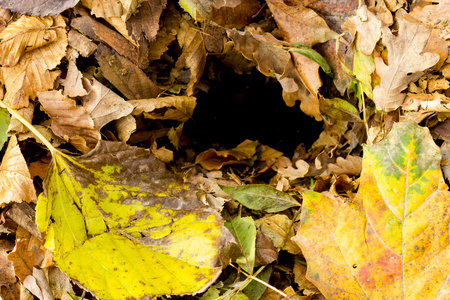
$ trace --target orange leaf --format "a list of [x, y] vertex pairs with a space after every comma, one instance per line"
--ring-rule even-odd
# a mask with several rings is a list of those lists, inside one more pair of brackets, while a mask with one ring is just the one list
[[293, 240], [299, 244], [308, 264], [307, 278], [314, 283], [328, 299], [422, 299], [423, 295], [428, 299], [449, 299], [446, 277], [450, 274], [450, 262], [448, 198], [449, 194], [440, 169], [441, 155], [439, 149], [434, 143], [427, 129], [410, 122], [396, 123], [387, 138], [378, 144], [364, 147], [363, 168], [360, 187], [356, 198], [351, 202], [343, 202], [312, 191], [304, 193], [300, 228]]

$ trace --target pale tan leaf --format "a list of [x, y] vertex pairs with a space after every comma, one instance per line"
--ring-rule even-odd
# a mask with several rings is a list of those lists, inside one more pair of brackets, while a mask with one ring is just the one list
[[75, 49], [84, 57], [88, 57], [96, 51], [97, 47], [98, 46], [89, 39], [89, 38], [75, 30], [70, 30], [68, 36], [68, 45]]
[[291, 166], [289, 166], [285, 168], [278, 168], [278, 173], [287, 178], [290, 180], [294, 180], [299, 178], [303, 178], [308, 172], [310, 168], [309, 164], [306, 161], [302, 160], [297, 160], [295, 164], [295, 168]]
[[84, 107], [80, 106], [77, 106], [75, 101], [62, 95], [60, 91], [38, 92], [39, 101], [47, 114], [49, 115], [52, 120], [51, 130], [58, 136], [69, 142], [80, 151], [85, 153], [93, 149], [101, 137], [99, 131], [94, 128], [94, 122]]
[[24, 201], [28, 202], [37, 200], [35, 189], [25, 160], [18, 145], [16, 136], [11, 136], [8, 146], [2, 160], [0, 167], [0, 195], [2, 195], [0, 202], [0, 207], [12, 202], [20, 202]]
[[82, 79], [83, 75], [82, 74], [78, 69], [74, 61], [69, 61], [69, 64], [66, 77], [65, 79], [61, 80], [61, 83], [64, 87], [64, 94], [70, 97], [84, 96], [88, 93], [84, 87], [83, 86]]
[[[128, 101], [134, 108], [132, 115], [138, 115], [142, 113], [146, 113], [145, 116], [152, 119], [160, 119], [164, 120], [167, 119], [179, 121], [184, 122], [191, 118], [196, 104], [196, 97], [178, 96], [174, 96], [170, 97], [165, 97], [152, 99], [148, 99], [132, 100]], [[161, 112], [160, 109], [165, 108], [165, 110]]]
[[99, 130], [105, 125], [113, 120], [119, 119], [130, 114], [133, 110], [133, 106], [111, 90], [93, 78], [93, 84], [87, 79], [83, 77], [82, 81], [85, 88], [88, 93], [87, 95], [81, 98], [84, 107], [94, 121], [94, 129]]
[[296, 244], [291, 241], [291, 237], [295, 235], [294, 231], [292, 227], [292, 221], [286, 215], [278, 214], [268, 215], [255, 221], [255, 224], [261, 231], [263, 233], [272, 240], [273, 244], [276, 248], [281, 247], [281, 249], [285, 250], [293, 254], [297, 254], [301, 252], [300, 248]]
[[33, 267], [32, 274], [26, 277], [23, 284], [30, 292], [41, 300], [53, 300], [55, 299], [53, 295], [44, 271], [40, 269]]
[[[12, 115], [11, 120], [8, 129], [8, 133], [25, 133], [29, 131], [29, 129], [21, 123], [18, 119], [13, 116]], [[19, 109], [16, 110], [16, 112], [31, 124], [34, 112], [34, 110], [35, 106], [33, 102], [29, 102], [31, 103], [26, 107]]]
[[422, 75], [424, 70], [436, 64], [439, 60], [439, 55], [430, 52], [422, 53], [423, 50], [431, 33], [431, 29], [421, 23], [414, 22], [401, 17], [405, 13], [402, 9], [397, 14], [397, 18], [399, 25], [399, 31], [398, 36], [394, 36], [388, 28], [382, 27], [383, 36], [382, 40], [388, 51], [388, 57], [389, 65], [385, 64], [381, 57], [375, 58], [376, 68], [376, 72], [381, 78], [380, 84], [373, 89], [373, 98], [378, 110], [382, 110], [388, 112], [396, 109], [403, 104], [406, 94], [401, 92], [407, 88], [408, 84], [417, 80]]
[[341, 157], [338, 157], [335, 164], [328, 164], [327, 169], [332, 173], [338, 176], [342, 174], [349, 175], [358, 175], [361, 173], [362, 165], [362, 158], [360, 157], [348, 155], [345, 159]]
[[129, 139], [131, 135], [136, 129], [137, 127], [135, 118], [131, 115], [126, 116], [119, 119], [115, 122], [115, 127], [118, 133], [118, 138], [120, 141], [127, 142]]
[[13, 108], [16, 109], [28, 106], [29, 100], [37, 97], [37, 92], [44, 91], [51, 89], [56, 78], [60, 72], [58, 71], [49, 71], [56, 67], [64, 56], [68, 43], [65, 28], [66, 24], [62, 16], [58, 16], [52, 17], [54, 30], [57, 36], [55, 41], [33, 50], [25, 53], [19, 61], [14, 67], [1, 67], [3, 82], [7, 90], [4, 101]]
[[5, 67], [12, 67], [16, 65], [25, 52], [29, 52], [53, 42], [57, 39], [56, 29], [52, 27], [53, 23], [53, 19], [50, 17], [41, 18], [35, 17], [22, 16], [20, 19], [10, 25], [0, 33], [0, 64]]

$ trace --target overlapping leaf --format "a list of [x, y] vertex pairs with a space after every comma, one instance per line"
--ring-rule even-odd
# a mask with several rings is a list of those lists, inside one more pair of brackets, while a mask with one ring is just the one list
[[[15, 37], [11, 46], [18, 50], [22, 49], [19, 54], [22, 55], [18, 61], [15, 53], [7, 51], [8, 57], [3, 57], [3, 62], [11, 65], [10, 67], [2, 66], [2, 80], [6, 88], [6, 92], [4, 101], [13, 108], [18, 108], [27, 107], [29, 103], [29, 99], [33, 99], [37, 96], [37, 92], [46, 91], [52, 88], [54, 81], [59, 74], [59, 71], [52, 71], [59, 63], [66, 52], [66, 48], [68, 43], [65, 28], [66, 24], [62, 16], [59, 15], [55, 17], [39, 18], [23, 16], [23, 17], [8, 27], [12, 26], [11, 33]], [[20, 35], [27, 36], [28, 27], [22, 28], [24, 24], [32, 23], [26, 26], [32, 27], [37, 33], [35, 37], [39, 39], [36, 40], [32, 38], [27, 42], [24, 49], [20, 48], [24, 46], [20, 41]], [[52, 42], [45, 43], [47, 35]], [[25, 48], [30, 45], [34, 49], [30, 51]], [[5, 40], [5, 48], [9, 45]]]
[[103, 299], [131, 299], [164, 294], [181, 294], [202, 292], [220, 275], [219, 250], [230, 234], [223, 226], [221, 218], [215, 211], [205, 208], [196, 198], [194, 191], [178, 182], [174, 176], [166, 170], [165, 165], [156, 159], [146, 150], [128, 146], [121, 143], [99, 142], [95, 150], [79, 158], [75, 158], [55, 152], [51, 168], [45, 181], [45, 192], [39, 198], [37, 209], [37, 219], [40, 231], [46, 233], [46, 245], [54, 250], [54, 261], [64, 272]]
[[377, 145], [365, 147], [360, 187], [356, 198], [351, 202], [345, 203], [314, 192], [305, 192], [301, 217], [301, 226], [294, 239], [300, 246], [308, 264], [307, 276], [328, 299], [414, 299], [426, 297], [426, 299], [445, 299], [449, 297], [446, 278], [450, 275], [449, 216], [447, 212], [449, 194], [440, 169], [440, 151], [433, 141], [427, 129], [410, 122], [396, 123], [388, 137]]

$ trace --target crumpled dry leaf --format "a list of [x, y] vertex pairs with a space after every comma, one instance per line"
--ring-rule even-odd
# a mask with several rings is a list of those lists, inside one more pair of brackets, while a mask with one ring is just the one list
[[55, 300], [48, 282], [47, 278], [46, 278], [44, 270], [33, 267], [32, 271], [32, 275], [27, 276], [23, 282], [23, 285], [34, 295], [41, 300]]
[[146, 1], [143, 1], [139, 7], [138, 12], [132, 15], [126, 23], [129, 35], [136, 41], [140, 39], [142, 32], [147, 39], [147, 40], [151, 42], [155, 40], [157, 33], [159, 29], [159, 23], [161, 14], [167, 3], [167, 0], [150, 0]]
[[292, 43], [303, 43], [310, 47], [311, 47], [318, 43], [323, 43], [331, 39], [335, 39], [339, 36], [337, 33], [330, 29], [324, 19], [322, 18], [313, 10], [304, 6], [301, 1], [297, 0], [291, 1], [288, 4], [281, 0], [266, 0], [268, 6], [273, 14], [274, 18], [278, 25], [286, 40]]
[[258, 142], [249, 140], [246, 140], [233, 149], [218, 151], [212, 148], [205, 151], [196, 156], [195, 164], [199, 164], [203, 167], [208, 170], [220, 169], [223, 165], [244, 164], [255, 155], [258, 144]]
[[3, 9], [9, 9], [15, 13], [24, 14], [35, 16], [41, 16], [56, 15], [61, 13], [67, 9], [74, 7], [80, 0], [38, 0], [34, 1], [22, 0], [15, 1], [1, 0], [0, 4]]
[[[24, 54], [16, 65], [12, 67], [1, 67], [2, 79], [7, 91], [4, 100], [8, 105], [15, 109], [25, 107], [29, 105], [29, 99], [33, 99], [37, 96], [37, 92], [44, 91], [51, 89], [56, 78], [60, 72], [58, 71], [50, 71], [58, 65], [65, 54], [68, 42], [65, 28], [66, 24], [62, 16], [58, 15], [59, 16], [46, 18], [46, 20], [52, 21], [51, 25], [52, 29], [56, 34], [56, 38], [54, 42], [49, 43]], [[23, 16], [25, 23], [31, 17]], [[12, 23], [11, 26], [16, 23]]]
[[126, 142], [128, 141], [131, 135], [137, 128], [137, 126], [135, 118], [131, 115], [126, 116], [119, 119], [115, 122], [115, 127], [117, 131], [119, 141]]
[[1, 239], [0, 242], [0, 268], [3, 272], [0, 272], [0, 288], [13, 284], [17, 281], [16, 277], [15, 276], [13, 265], [8, 259], [8, 252], [12, 250], [14, 247], [14, 242], [5, 239]]
[[173, 96], [171, 97], [164, 97], [152, 99], [146, 99], [132, 100], [128, 101], [134, 108], [132, 112], [133, 115], [138, 115], [144, 112], [145, 118], [166, 120], [167, 119], [179, 121], [184, 122], [191, 118], [192, 118], [193, 112], [196, 105], [196, 97], [178, 96]]
[[388, 50], [388, 57], [389, 65], [386, 65], [380, 57], [375, 57], [376, 71], [381, 78], [380, 84], [373, 89], [373, 99], [378, 110], [382, 110], [388, 112], [395, 110], [403, 104], [406, 94], [401, 92], [407, 87], [409, 83], [417, 80], [422, 75], [424, 70], [436, 64], [439, 60], [439, 55], [430, 52], [422, 53], [423, 50], [431, 33], [431, 29], [422, 24], [409, 19], [403, 18], [404, 10], [401, 10], [396, 14], [399, 25], [399, 31], [398, 36], [394, 36], [388, 28], [382, 27], [383, 37], [382, 41]]
[[73, 29], [69, 31], [68, 36], [68, 42], [69, 46], [70, 46], [76, 50], [84, 57], [88, 57], [92, 54], [97, 50], [97, 45], [90, 40], [89, 38], [75, 30], [74, 31]]
[[8, 258], [13, 264], [16, 276], [23, 282], [27, 276], [32, 275], [32, 271], [33, 267], [40, 267], [41, 264], [44, 258], [44, 252], [41, 248], [43, 243], [37, 238], [32, 235], [27, 231], [23, 227], [19, 226], [16, 232], [16, 245], [15, 250], [8, 254]]
[[249, 24], [252, 20], [254, 15], [255, 15], [259, 12], [261, 8], [261, 4], [256, 0], [240, 0], [240, 4], [236, 6], [232, 7], [228, 6], [223, 6], [220, 8], [215, 8], [213, 5], [211, 12], [211, 20], [216, 23], [226, 28], [242, 28]]
[[52, 120], [51, 130], [58, 136], [69, 142], [80, 151], [85, 153], [94, 148], [97, 143], [101, 138], [100, 132], [94, 128], [94, 122], [84, 107], [80, 106], [77, 106], [75, 101], [62, 95], [60, 91], [38, 92], [39, 101], [45, 111], [50, 117]]
[[211, 14], [211, 8], [214, 7], [219, 10], [222, 7], [234, 7], [240, 4], [242, 0], [184, 0], [180, 0], [179, 3], [182, 8], [187, 12], [197, 21], [201, 21], [207, 19], [211, 19], [210, 12]]
[[84, 87], [83, 86], [82, 79], [83, 75], [82, 74], [78, 69], [74, 61], [70, 60], [67, 72], [66, 78], [62, 79], [61, 83], [64, 88], [64, 94], [70, 97], [73, 97], [84, 96], [88, 93]]
[[206, 62], [206, 51], [205, 46], [201, 32], [193, 28], [191, 24], [182, 19], [180, 28], [177, 34], [177, 40], [182, 48], [182, 52], [175, 63], [175, 67], [170, 74], [179, 82], [187, 85], [186, 93], [188, 97], [194, 95], [195, 86], [202, 75]]
[[30, 174], [25, 160], [21, 152], [16, 138], [14, 134], [10, 139], [7, 148], [0, 165], [0, 195], [2, 195], [0, 201], [0, 208], [11, 202], [17, 202], [19, 203], [23, 201], [29, 202], [34, 201], [37, 199], [35, 190], [32, 178], [30, 178]]
[[111, 90], [96, 80], [94, 78], [92, 83], [87, 79], [83, 77], [82, 82], [84, 87], [88, 94], [81, 98], [83, 106], [94, 121], [94, 129], [99, 130], [105, 125], [110, 122], [128, 115], [133, 111], [133, 106]]

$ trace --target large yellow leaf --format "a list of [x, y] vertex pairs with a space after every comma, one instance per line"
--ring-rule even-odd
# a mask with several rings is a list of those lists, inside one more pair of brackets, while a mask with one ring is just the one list
[[81, 157], [76, 158], [58, 152], [54, 153], [53, 162], [46, 178], [44, 192], [39, 198], [37, 209], [37, 220], [40, 232], [46, 232], [46, 246], [53, 250], [55, 262], [64, 272], [103, 299], [131, 299], [157, 295], [194, 293], [204, 291], [220, 274], [219, 252], [222, 244], [232, 235], [224, 228], [222, 218], [214, 210], [206, 208], [195, 196], [195, 191], [182, 184], [153, 156], [147, 150], [113, 142], [99, 142], [93, 151]]
[[356, 198], [351, 202], [345, 203], [314, 192], [305, 192], [301, 217], [301, 227], [293, 240], [299, 244], [308, 264], [307, 278], [314, 283], [328, 299], [449, 299], [450, 293], [447, 279], [450, 273], [449, 221], [448, 204], [449, 194], [440, 169], [440, 150], [434, 143], [427, 128], [421, 128], [415, 122], [396, 123], [387, 138], [378, 144], [364, 147], [363, 168], [360, 188]]
[[[46, 91], [52, 88], [54, 81], [60, 72], [58, 71], [51, 71], [59, 64], [60, 60], [64, 57], [66, 48], [68, 43], [65, 28], [66, 25], [62, 16], [59, 15], [54, 17], [40, 18], [25, 16], [8, 26], [6, 30], [13, 25], [12, 33], [20, 35], [20, 27], [23, 30], [22, 37], [28, 37], [25, 32], [31, 30], [24, 25], [50, 32], [48, 34], [43, 33], [44, 37], [39, 34], [35, 36], [39, 40], [35, 43], [28, 41], [25, 46], [32, 45], [32, 50], [24, 48], [22, 52], [25, 51], [19, 59], [17, 64], [15, 64], [17, 57], [12, 53], [8, 56], [4, 58], [4, 62], [13, 65], [9, 67], [5, 66], [1, 67], [2, 75], [2, 81], [6, 88], [6, 92], [4, 100], [8, 105], [15, 109], [27, 107], [29, 103], [29, 99], [34, 99], [39, 91]], [[44, 44], [47, 34], [51, 41]], [[1, 49], [3, 51], [9, 47], [5, 39], [5, 48]], [[38, 24], [40, 19], [43, 25]], [[22, 49], [18, 46], [18, 50]]]

